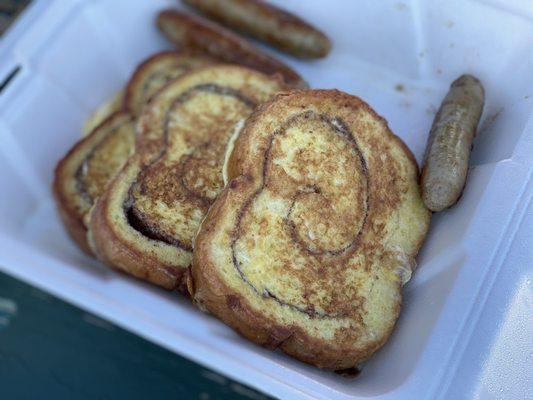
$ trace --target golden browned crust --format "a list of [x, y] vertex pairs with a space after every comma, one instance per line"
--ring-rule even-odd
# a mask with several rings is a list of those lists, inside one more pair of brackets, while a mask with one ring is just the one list
[[[191, 280], [188, 286], [194, 301], [250, 340], [267, 347], [277, 347], [300, 360], [326, 369], [337, 370], [349, 368], [366, 359], [384, 344], [392, 331], [400, 309], [402, 284], [416, 254], [428, 229], [430, 213], [422, 204], [417, 183], [418, 171], [414, 158], [403, 142], [389, 131], [384, 121], [367, 104], [356, 98], [337, 91], [315, 90], [282, 95], [263, 105], [250, 117], [235, 144], [228, 166], [229, 183], [211, 208], [203, 222], [195, 243]], [[276, 170], [282, 162], [279, 151], [284, 142], [272, 142], [272, 138], [294, 127], [282, 125], [288, 120], [297, 122], [294, 141], [313, 137], [312, 132], [328, 127], [342, 136], [353, 132], [355, 143], [344, 137], [361, 151], [362, 167], [355, 174], [368, 175], [369, 185], [365, 190], [363, 185], [357, 192], [369, 190], [367, 217], [361, 237], [339, 251], [321, 249], [317, 243], [296, 241], [293, 236], [268, 228], [276, 225], [275, 215], [268, 211], [261, 212], [260, 193], [275, 189], [276, 194], [265, 207], [279, 214], [283, 208], [280, 202], [290, 191], [291, 182], [281, 170]], [[320, 179], [315, 183], [319, 187], [306, 193], [316, 195], [318, 205], [321, 192], [326, 197], [328, 187], [320, 184]], [[295, 254], [298, 263], [284, 263], [270, 271], [286, 254]], [[360, 223], [357, 216], [345, 211], [344, 218], [354, 226]], [[325, 235], [326, 239], [336, 240], [343, 234], [342, 223], [332, 236]], [[252, 212], [267, 219], [257, 219], [258, 231], [250, 224]], [[351, 195], [344, 190], [336, 198], [344, 197], [357, 209], [357, 201], [349, 200]], [[335, 153], [338, 158], [350, 148], [340, 144]], [[303, 164], [305, 174], [314, 168], [309, 160]], [[328, 172], [327, 161], [315, 170]], [[273, 232], [281, 235], [269, 243], [268, 236]], [[253, 253], [259, 243], [268, 243], [257, 253]], [[290, 286], [282, 278], [288, 274], [293, 280]], [[341, 265], [359, 265], [354, 269], [342, 269]], [[336, 217], [326, 212], [323, 222]], [[284, 221], [289, 232], [297, 228]], [[342, 174], [339, 169], [336, 173], [342, 187]], [[302, 150], [286, 154], [305, 154], [305, 145]], [[298, 282], [305, 282], [303, 290], [298, 289]], [[331, 146], [340, 139], [331, 136]], [[315, 285], [320, 293], [308, 291]], [[342, 209], [342, 203], [328, 207]], [[323, 213], [316, 204], [314, 213]], [[297, 297], [288, 297], [296, 289]], [[291, 243], [299, 249], [294, 253]], [[268, 182], [266, 186], [260, 186], [260, 182]]]
[[164, 51], [155, 54], [144, 61], [138, 66], [128, 82], [125, 89], [124, 94], [123, 108], [136, 116], [140, 114], [144, 105], [149, 101], [151, 97], [169, 81], [191, 70], [200, 68], [214, 63], [214, 60], [205, 56], [193, 55], [172, 51]]
[[286, 88], [281, 80], [240, 66], [219, 65], [199, 69], [173, 81], [158, 93], [144, 110], [137, 127], [139, 133], [135, 154], [114, 181], [108, 187], [105, 195], [97, 204], [91, 217], [90, 234], [95, 252], [106, 264], [168, 289], [185, 286], [187, 273], [192, 257], [192, 243], [201, 219], [222, 187], [221, 171], [225, 145], [237, 123], [248, 116], [256, 106]]
[[300, 18], [265, 2], [254, 0], [183, 0], [183, 2], [193, 7], [211, 19], [215, 20], [226, 26], [237, 30], [268, 43], [283, 51], [302, 58], [321, 58], [326, 56], [331, 48], [331, 42], [324, 34]]
[[54, 181], [53, 189], [57, 205], [57, 209], [65, 228], [70, 236], [82, 251], [86, 254], [90, 256], [94, 255], [87, 241], [87, 229], [82, 219], [74, 212], [66, 206], [67, 202], [64, 200], [64, 196], [61, 195], [58, 188], [59, 184]]
[[[133, 137], [134, 133], [131, 116], [127, 113], [120, 111], [109, 116], [87, 136], [78, 141], [60, 161], [56, 167], [53, 185], [53, 191], [59, 213], [68, 232], [73, 239], [82, 250], [89, 255], [93, 254], [87, 242], [87, 228], [84, 221], [85, 216], [92, 205], [99, 192], [103, 191], [104, 182], [107, 178], [97, 171], [94, 176], [88, 177], [92, 171], [90, 161], [94, 157], [95, 151], [99, 146], [106, 146], [106, 141], [114, 135], [121, 134]], [[109, 174], [113, 175], [123, 163], [119, 161], [114, 167], [110, 166]], [[126, 153], [129, 153], [128, 148], [133, 149], [133, 139], [130, 145], [124, 143]], [[87, 179], [92, 179], [92, 185], [88, 186]]]
[[157, 25], [163, 34], [180, 50], [201, 51], [225, 62], [242, 65], [259, 71], [268, 75], [281, 74], [287, 84], [297, 87], [306, 87], [307, 85], [297, 73], [286, 65], [252, 46], [249, 42], [215, 23], [173, 10], [164, 10], [157, 16]]

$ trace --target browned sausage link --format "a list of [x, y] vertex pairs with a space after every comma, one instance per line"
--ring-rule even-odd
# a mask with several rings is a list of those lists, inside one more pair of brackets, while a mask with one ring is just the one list
[[269, 75], [278, 73], [282, 75], [286, 83], [301, 88], [308, 86], [297, 73], [281, 62], [263, 53], [253, 46], [249, 42], [223, 27], [209, 21], [173, 10], [164, 10], [157, 16], [157, 25], [164, 35], [180, 49], [195, 52], [201, 51], [224, 62], [242, 65]]
[[469, 160], [472, 143], [482, 111], [484, 102], [484, 90], [479, 80], [470, 75], [464, 75], [453, 82], [435, 118], [429, 135], [421, 180], [423, 201], [431, 211], [440, 211], [455, 204], [462, 193], [466, 180]]
[[235, 29], [272, 45], [280, 50], [301, 58], [321, 58], [326, 56], [331, 48], [331, 42], [324, 34], [298, 17], [262, 1], [254, 0], [181, 0], [185, 3], [195, 8], [208, 17], [219, 22], [228, 27]]

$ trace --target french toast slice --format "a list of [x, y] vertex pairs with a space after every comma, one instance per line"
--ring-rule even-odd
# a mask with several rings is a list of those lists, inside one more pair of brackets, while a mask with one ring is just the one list
[[[135, 120], [142, 107], [155, 92], [171, 80], [192, 69], [208, 65], [211, 61], [203, 57], [185, 55], [175, 52], [161, 52], [149, 58], [139, 66], [133, 74], [124, 91], [124, 96], [121, 91], [112, 101], [106, 103], [93, 118], [100, 119], [105, 113], [117, 109], [92, 130], [86, 137], [77, 142], [57, 166], [55, 175], [54, 190], [60, 215], [68, 231], [75, 241], [87, 254], [92, 255], [86, 236], [87, 230], [85, 218], [90, 209], [109, 181], [124, 164], [134, 150], [135, 138]], [[116, 103], [123, 98], [123, 105], [119, 107]]]
[[403, 142], [389, 130], [387, 123], [359, 98], [334, 90], [308, 90], [284, 94], [261, 106], [249, 117], [235, 142], [226, 166], [229, 182], [209, 210], [196, 237], [189, 289], [195, 303], [210, 312], [250, 340], [269, 348], [278, 348], [300, 360], [330, 370], [348, 369], [370, 357], [388, 339], [400, 311], [402, 286], [410, 277], [416, 255], [428, 229], [430, 214], [421, 200], [416, 160]]
[[239, 66], [218, 65], [191, 72], [175, 80], [158, 93], [144, 110], [138, 125], [139, 131], [135, 154], [112, 182], [98, 201], [91, 215], [89, 237], [98, 257], [110, 266], [165, 288], [186, 291], [185, 283], [192, 256], [193, 240], [203, 217], [223, 186], [222, 169], [226, 144], [239, 122], [249, 116], [257, 105], [269, 99], [286, 88], [281, 79]]

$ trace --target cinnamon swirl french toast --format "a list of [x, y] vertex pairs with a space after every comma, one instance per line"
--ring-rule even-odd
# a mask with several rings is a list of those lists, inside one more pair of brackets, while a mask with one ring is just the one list
[[280, 78], [267, 76], [259, 72], [238, 66], [221, 65], [209, 67], [189, 73], [175, 80], [158, 93], [144, 110], [138, 125], [138, 135], [135, 153], [99, 199], [91, 215], [89, 236], [97, 256], [108, 265], [165, 288], [186, 291], [186, 278], [192, 257], [193, 241], [201, 221], [213, 201], [223, 187], [222, 169], [227, 141], [241, 121], [249, 116], [257, 105], [286, 89]]
[[235, 142], [226, 166], [229, 182], [209, 210], [196, 237], [189, 289], [195, 303], [210, 312], [250, 340], [270, 348], [279, 348], [298, 359], [325, 369], [338, 370], [350, 368], [369, 357], [382, 346], [390, 335], [400, 310], [402, 285], [408, 280], [415, 265], [414, 259], [428, 230], [430, 213], [422, 202], [418, 182], [418, 169], [415, 159], [404, 143], [388, 129], [387, 123], [359, 98], [334, 90], [309, 90], [284, 94], [263, 105], [250, 116]]
[[[124, 91], [124, 102], [119, 111], [115, 111], [106, 118], [84, 138], [77, 142], [56, 167], [54, 185], [54, 192], [59, 212], [66, 228], [79, 247], [88, 254], [92, 254], [87, 242], [87, 229], [85, 217], [96, 200], [106, 187], [108, 182], [123, 165], [134, 150], [136, 118], [142, 107], [158, 89], [172, 79], [192, 69], [210, 64], [206, 58], [184, 55], [174, 52], [165, 52], [154, 55], [141, 64], [133, 74]], [[109, 111], [117, 108], [116, 99], [107, 106]], [[101, 110], [97, 117], [100, 118], [106, 110]]]

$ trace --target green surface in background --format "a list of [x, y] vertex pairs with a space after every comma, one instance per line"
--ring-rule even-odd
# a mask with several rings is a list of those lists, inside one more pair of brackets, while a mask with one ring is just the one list
[[268, 399], [264, 395], [231, 380], [149, 342], [95, 316], [85, 312], [22, 282], [0, 273], [0, 399], [115, 399], [119, 398], [138, 399], [156, 399], [160, 398], [209, 400], [214, 399]]

